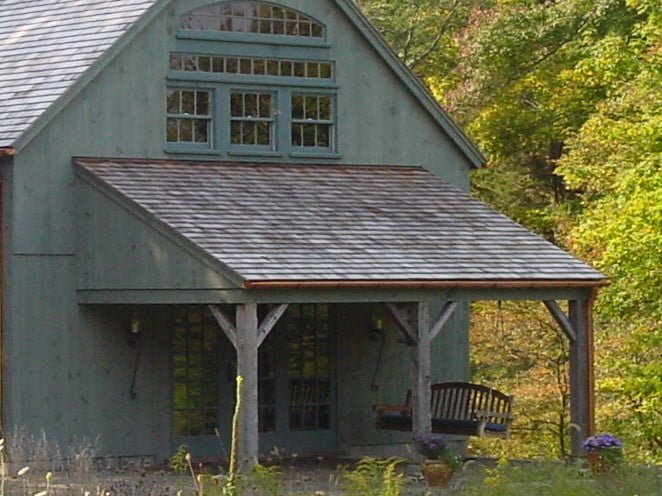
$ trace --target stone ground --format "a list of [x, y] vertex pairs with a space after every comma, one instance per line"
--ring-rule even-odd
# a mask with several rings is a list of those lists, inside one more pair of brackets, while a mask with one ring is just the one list
[[[92, 471], [76, 475], [60, 472], [54, 473], [51, 496], [176, 496], [179, 490], [188, 496], [193, 493], [194, 487], [191, 476], [177, 475], [166, 469], [157, 467], [148, 469], [128, 469], [108, 471]], [[306, 496], [338, 496], [344, 494], [342, 487], [342, 469], [352, 469], [352, 462], [344, 459], [319, 459], [288, 461], [279, 465], [281, 487], [276, 493], [263, 490], [251, 490], [246, 492], [253, 495]], [[494, 466], [494, 460], [481, 459], [466, 462], [462, 470], [455, 474], [447, 489], [432, 489], [428, 488], [418, 466], [412, 463], [400, 467], [406, 479], [406, 489], [403, 496], [431, 496], [452, 495], [468, 480], [483, 476], [485, 468]], [[5, 495], [10, 496], [33, 496], [45, 489], [43, 473], [30, 472], [19, 478], [13, 478], [7, 481]], [[204, 472], [212, 473], [213, 469], [205, 467]]]

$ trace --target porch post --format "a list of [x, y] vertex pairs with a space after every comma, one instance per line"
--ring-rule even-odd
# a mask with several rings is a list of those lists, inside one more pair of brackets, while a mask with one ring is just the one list
[[582, 441], [587, 437], [593, 435], [595, 430], [594, 419], [594, 380], [593, 347], [592, 308], [593, 300], [592, 296], [585, 300], [569, 300], [569, 320], [576, 334], [576, 339], [570, 342], [570, 370], [571, 420], [573, 427], [571, 431], [571, 446], [573, 456], [582, 456]]
[[414, 436], [431, 433], [431, 411], [430, 407], [431, 397], [430, 389], [431, 381], [431, 356], [430, 351], [431, 337], [430, 330], [431, 326], [430, 321], [430, 302], [419, 302], [417, 316], [418, 323], [417, 328], [417, 333], [418, 337], [416, 346], [413, 350], [413, 371], [412, 410], [413, 432]]
[[257, 303], [251, 303], [236, 306], [237, 373], [243, 378], [243, 384], [238, 399], [241, 404], [238, 426], [237, 438], [238, 448], [238, 469], [240, 473], [249, 473], [258, 462], [258, 453], [259, 449], [258, 438], [258, 329]]

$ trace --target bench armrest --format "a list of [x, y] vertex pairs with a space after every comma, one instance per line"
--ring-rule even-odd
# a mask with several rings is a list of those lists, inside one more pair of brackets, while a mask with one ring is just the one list
[[404, 404], [400, 405], [378, 404], [373, 405], [373, 410], [379, 414], [387, 413], [388, 412], [392, 412], [399, 413], [403, 415], [407, 415], [411, 413], [411, 406]]

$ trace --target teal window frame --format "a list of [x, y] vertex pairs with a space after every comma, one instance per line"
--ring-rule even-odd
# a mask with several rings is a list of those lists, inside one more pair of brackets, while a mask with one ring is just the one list
[[[292, 84], [259, 84], [255, 81], [245, 82], [238, 78], [228, 77], [218, 77], [213, 85], [208, 78], [184, 78], [179, 74], [174, 74], [169, 80], [168, 89], [200, 89], [211, 91], [214, 104], [212, 115], [212, 134], [210, 147], [191, 143], [166, 143], [166, 152], [176, 154], [210, 154], [228, 157], [237, 156], [262, 157], [323, 158], [335, 159], [340, 157], [337, 147], [338, 139], [338, 89], [336, 85], [321, 84], [322, 80], [308, 81], [308, 85]], [[250, 92], [269, 93], [274, 95], [275, 108], [274, 125], [274, 146], [231, 144], [231, 117], [230, 102], [232, 92]], [[329, 96], [332, 100], [332, 130], [329, 147], [301, 147], [292, 145], [292, 98], [293, 94], [302, 95]], [[236, 85], [231, 83], [237, 79]]]
[[[207, 149], [201, 147], [166, 144], [166, 153], [190, 155], [208, 154], [224, 158], [241, 157], [261, 159], [290, 157], [294, 159], [339, 159], [338, 146], [338, 135], [340, 126], [338, 110], [339, 88], [336, 82], [337, 68], [330, 56], [330, 48], [326, 41], [328, 30], [324, 24], [324, 37], [320, 38], [237, 32], [180, 29], [178, 17], [176, 17], [176, 38], [167, 58], [167, 83], [169, 87], [212, 88], [214, 105], [212, 130], [213, 134], [211, 146]], [[331, 64], [331, 78], [311, 77], [251, 74], [188, 70], [172, 68], [170, 62], [171, 55], [187, 55], [209, 57], [238, 58], [272, 60], [312, 63]], [[267, 92], [275, 95], [276, 109], [274, 117], [274, 146], [232, 144], [231, 139], [231, 128], [230, 95], [232, 91]], [[291, 102], [293, 93], [308, 94], [327, 95], [333, 100], [333, 111], [331, 121], [332, 133], [328, 147], [301, 147], [292, 145], [292, 117]]]
[[[276, 152], [277, 144], [278, 121], [277, 116], [278, 100], [277, 94], [269, 90], [238, 88], [230, 88], [228, 92], [230, 104], [229, 121], [230, 119], [229, 142], [229, 149], [235, 149], [247, 151], [253, 150], [256, 152]], [[236, 143], [235, 140], [238, 137], [235, 131], [237, 124], [241, 127], [239, 138], [243, 139], [244, 134], [243, 130], [244, 126], [255, 126], [255, 139], [259, 141], [259, 129], [260, 125], [267, 125], [268, 129], [269, 143], [265, 144], [255, 143]], [[248, 98], [255, 95], [256, 105], [256, 115], [247, 114]], [[242, 107], [242, 111], [239, 115], [233, 108], [234, 102], [240, 95], [243, 102]], [[269, 96], [269, 111], [265, 113], [265, 109], [262, 106], [266, 96]]]
[[[327, 37], [327, 26], [319, 20], [297, 9], [274, 2], [258, 1], [235, 1], [214, 2], [191, 10], [184, 13], [177, 18], [179, 34], [193, 38], [206, 38], [210, 36], [227, 37], [231, 39], [235, 37], [276, 40], [281, 43], [291, 40], [298, 44], [305, 41], [323, 43]], [[256, 24], [260, 26], [257, 31], [250, 31], [215, 28], [191, 28], [181, 25], [186, 23], [186, 17], [192, 19], [196, 17], [208, 18], [223, 17], [241, 19], [245, 17], [218, 13], [210, 11], [225, 4], [233, 3], [256, 3], [260, 6], [272, 9], [272, 16], [265, 17], [261, 14], [257, 15], [262, 19]], [[291, 23], [298, 24], [310, 23], [310, 31], [308, 35], [286, 34], [286, 26]], [[273, 33], [275, 25], [279, 23], [283, 25], [283, 33]], [[283, 10], [283, 17], [274, 17], [273, 12], [274, 8]], [[261, 32], [266, 21], [270, 26], [269, 32]], [[254, 19], [254, 16], [248, 15], [244, 19]], [[312, 33], [321, 31], [321, 35], [317, 36]], [[293, 14], [297, 19], [291, 18]]]
[[[335, 151], [336, 107], [337, 105], [335, 96], [328, 93], [307, 91], [291, 91], [290, 97], [292, 102], [298, 97], [303, 98], [302, 117], [295, 116], [292, 103], [290, 109], [290, 129], [291, 133], [290, 144], [293, 153], [301, 152], [306, 153], [326, 153]], [[329, 98], [329, 119], [320, 118], [321, 110], [319, 104], [321, 98]], [[319, 138], [318, 131], [320, 127], [327, 127], [327, 136], [328, 146], [317, 146]], [[314, 140], [316, 144], [311, 146], [305, 144], [306, 136], [305, 126], [314, 129], [315, 136]], [[316, 117], [310, 117], [307, 106], [311, 97], [317, 100]], [[301, 126], [300, 136], [301, 140], [301, 144], [295, 144], [295, 131], [295, 126]]]
[[[170, 87], [169, 85], [166, 92], [166, 115], [167, 119], [166, 128], [166, 141], [174, 145], [197, 146], [211, 148], [213, 136], [213, 110], [214, 106], [213, 91], [208, 89], [198, 88]], [[182, 124], [187, 122], [190, 123], [190, 139], [181, 140], [182, 130]], [[205, 141], [198, 141], [198, 135], [199, 131], [197, 127], [197, 123], [205, 123], [204, 129]], [[192, 93], [191, 106], [191, 110], [187, 111], [185, 107], [184, 98], [184, 93]], [[176, 124], [176, 140], [170, 140], [171, 123]], [[170, 98], [175, 95], [178, 95], [176, 99], [177, 110], [172, 110]], [[206, 112], [200, 109], [201, 106], [206, 107]], [[206, 94], [205, 100], [199, 97]]]
[[[164, 116], [165, 120], [163, 128], [164, 130], [165, 152], [170, 153], [183, 153], [213, 155], [218, 154], [216, 139], [217, 133], [217, 125], [219, 117], [218, 113], [217, 96], [216, 88], [207, 84], [190, 81], [182, 82], [172, 81], [168, 81], [165, 90], [163, 98], [164, 104]], [[195, 119], [195, 116], [176, 115], [168, 112], [167, 103], [168, 95], [171, 90], [188, 91], [204, 91], [209, 93], [210, 97], [210, 110], [209, 115], [204, 117], [209, 121], [208, 134], [208, 141], [204, 143], [172, 141], [168, 141], [167, 135], [169, 119], [178, 118], [188, 118]]]

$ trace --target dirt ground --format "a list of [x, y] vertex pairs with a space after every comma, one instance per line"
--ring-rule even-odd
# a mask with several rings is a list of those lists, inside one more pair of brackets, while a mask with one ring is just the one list
[[[51, 487], [51, 495], [58, 496], [176, 496], [179, 490], [188, 495], [192, 494], [195, 488], [191, 475], [177, 475], [163, 466], [147, 469], [123, 469], [96, 471], [75, 475], [64, 472], [54, 472]], [[343, 494], [343, 470], [351, 470], [354, 461], [341, 459], [320, 459], [290, 461], [278, 465], [280, 488], [277, 494], [284, 496], [337, 496]], [[442, 490], [428, 488], [417, 464], [403, 464], [400, 469], [405, 478], [405, 496], [452, 495], [468, 478], [480, 477], [485, 468], [495, 464], [491, 460], [473, 460], [465, 463], [462, 470], [455, 474], [448, 488]], [[7, 496], [33, 496], [45, 489], [45, 473], [32, 472], [20, 477], [11, 478], [7, 482], [5, 492]], [[254, 483], [249, 482], [246, 493], [252, 495], [265, 495], [264, 489], [258, 490]], [[212, 466], [201, 467], [202, 472], [212, 475], [217, 472]]]

